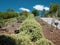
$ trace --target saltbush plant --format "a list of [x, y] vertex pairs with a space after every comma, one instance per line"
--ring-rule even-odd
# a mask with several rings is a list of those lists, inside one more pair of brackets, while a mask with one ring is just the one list
[[22, 23], [27, 17], [23, 15], [18, 17], [17, 16], [18, 23]]
[[5, 20], [0, 20], [0, 25], [1, 29], [3, 26], [4, 28]]
[[36, 45], [54, 45], [52, 42], [47, 39], [43, 38], [39, 39], [41, 40], [36, 41]]
[[30, 36], [26, 34], [23, 33], [25, 32], [22, 32], [18, 34], [11, 34], [10, 36], [14, 38], [15, 40], [16, 38], [16, 41], [17, 45], [31, 45], [31, 43]]
[[44, 37], [43, 33], [42, 32], [42, 28], [39, 23], [36, 22], [33, 15], [30, 14], [26, 20], [21, 24], [20, 31], [21, 32], [25, 31], [25, 34], [27, 34], [31, 36], [31, 41], [35, 41], [34, 42], [43, 37]]
[[19, 30], [20, 28], [20, 33], [23, 32], [24, 32], [25, 36], [26, 34], [30, 36], [30, 38], [31, 42], [35, 42], [36, 44], [37, 45], [55, 45], [50, 41], [48, 40], [44, 37], [41, 25], [35, 20], [33, 15], [31, 14], [29, 14], [28, 18], [21, 24]]

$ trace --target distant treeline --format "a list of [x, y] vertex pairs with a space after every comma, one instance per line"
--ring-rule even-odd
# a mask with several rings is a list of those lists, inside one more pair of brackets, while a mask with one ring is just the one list
[[0, 19], [6, 19], [16, 17], [18, 16], [18, 13], [16, 12], [0, 12]]

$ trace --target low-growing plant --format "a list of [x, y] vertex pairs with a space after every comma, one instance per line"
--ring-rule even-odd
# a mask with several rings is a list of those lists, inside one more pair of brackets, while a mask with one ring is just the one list
[[52, 42], [47, 39], [43, 38], [39, 39], [41, 40], [36, 41], [36, 45], [54, 45]]
[[23, 15], [18, 17], [17, 16], [18, 23], [22, 23], [27, 17]]
[[21, 24], [19, 30], [20, 28], [20, 33], [23, 32], [25, 33], [23, 34], [26, 34], [30, 36], [30, 38], [31, 42], [35, 42], [36, 44], [37, 45], [54, 45], [52, 42], [46, 39], [45, 38], [43, 34], [42, 28], [40, 24], [35, 20], [33, 15], [31, 13], [26, 20]]
[[23, 33], [25, 32], [22, 32], [18, 34], [11, 34], [10, 36], [14, 38], [15, 40], [16, 38], [16, 41], [17, 45], [31, 45], [31, 43], [30, 36], [26, 34]]
[[5, 23], [5, 21], [4, 20], [0, 20], [0, 27], [3, 27]]
[[36, 39], [39, 39], [45, 36], [42, 34], [42, 28], [39, 23], [36, 22], [33, 15], [29, 15], [27, 19], [23, 22], [20, 28], [20, 32], [23, 31], [25, 31], [25, 33], [31, 36], [31, 41], [35, 41], [34, 42], [38, 40]]

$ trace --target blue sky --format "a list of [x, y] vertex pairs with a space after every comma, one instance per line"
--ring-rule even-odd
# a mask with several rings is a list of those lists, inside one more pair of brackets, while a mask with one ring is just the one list
[[[6, 11], [6, 9], [11, 8], [17, 11], [18, 11], [18, 12], [23, 10], [24, 12], [24, 10], [31, 11], [34, 9], [41, 10], [41, 12], [43, 8], [47, 10], [49, 10], [50, 0], [0, 0], [0, 11]], [[52, 0], [53, 3], [57, 3], [60, 4], [60, 0]]]

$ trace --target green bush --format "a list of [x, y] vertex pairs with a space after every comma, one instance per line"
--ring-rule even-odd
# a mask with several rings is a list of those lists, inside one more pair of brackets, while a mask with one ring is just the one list
[[25, 32], [22, 32], [18, 34], [11, 34], [10, 36], [14, 38], [15, 40], [16, 38], [16, 41], [17, 45], [31, 45], [31, 43], [30, 36], [26, 34], [23, 33]]
[[3, 27], [5, 23], [5, 20], [0, 20], [0, 27]]
[[36, 45], [54, 45], [52, 42], [47, 39], [43, 38], [39, 39], [41, 40], [36, 41]]
[[43, 34], [41, 25], [35, 20], [33, 15], [31, 13], [26, 20], [21, 24], [19, 30], [20, 28], [20, 33], [24, 34], [25, 37], [26, 34], [30, 36], [30, 38], [28, 38], [32, 41], [30, 42], [34, 42], [34, 44], [39, 45], [54, 45], [52, 42], [46, 39], [45, 38]]
[[18, 17], [18, 13], [16, 12], [0, 12], [0, 19], [7, 19], [11, 18]]
[[31, 42], [29, 38], [30, 38], [28, 35], [20, 34], [18, 36], [18, 45], [30, 45], [30, 41]]
[[15, 39], [14, 39], [11, 37], [3, 35], [0, 35], [0, 45], [16, 45], [16, 43]]
[[31, 41], [35, 41], [34, 42], [43, 37], [44, 37], [42, 33], [42, 28], [39, 23], [36, 22], [33, 15], [29, 15], [27, 19], [21, 24], [20, 28], [20, 32], [24, 32], [25, 30], [25, 34], [27, 34], [31, 36]]
[[22, 23], [27, 17], [23, 15], [18, 17], [17, 18], [18, 22]]

